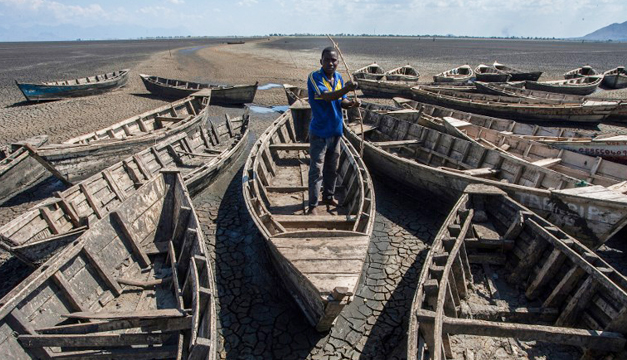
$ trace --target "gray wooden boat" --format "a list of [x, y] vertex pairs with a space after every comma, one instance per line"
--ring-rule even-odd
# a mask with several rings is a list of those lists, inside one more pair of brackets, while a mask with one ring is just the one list
[[538, 82], [536, 81], [525, 81], [525, 88], [532, 90], [537, 90], [549, 92], [578, 95], [589, 95], [595, 92], [603, 80], [603, 76], [585, 76], [587, 77], [582, 77], [563, 80]]
[[209, 89], [212, 91], [211, 104], [216, 105], [239, 105], [253, 102], [258, 86], [258, 82], [251, 85], [223, 85], [203, 83], [172, 79], [149, 75], [139, 74], [147, 90], [156, 95], [162, 97], [178, 99], [186, 97], [202, 89]]
[[464, 83], [469, 81], [475, 76], [474, 72], [470, 66], [466, 65], [462, 65], [453, 69], [445, 71], [434, 76], [433, 78], [434, 82], [438, 83], [445, 82], [451, 82]]
[[608, 119], [619, 122], [627, 120], [627, 101], [608, 98], [605, 99], [597, 97], [588, 97], [580, 95], [574, 95], [536, 90], [532, 90], [524, 88], [518, 88], [505, 84], [488, 83], [480, 82], [475, 82], [474, 84], [479, 92], [501, 96], [506, 96], [538, 100], [548, 103], [559, 104], [582, 104], [588, 101], [597, 101], [616, 102], [617, 106], [610, 114]]
[[627, 72], [623, 66], [621, 66], [616, 68], [609, 70], [603, 73], [603, 80], [602, 84], [610, 88], [617, 89], [623, 88], [627, 87]]
[[521, 71], [499, 63], [495, 61], [493, 67], [498, 70], [502, 71], [511, 75], [509, 81], [524, 81], [526, 80], [537, 81], [543, 72], [540, 71], [528, 72]]
[[222, 169], [237, 158], [246, 146], [248, 131], [249, 114], [245, 113], [242, 117], [234, 118], [225, 117], [222, 121], [210, 118], [199, 126], [158, 143], [123, 160], [41, 202], [0, 228], [0, 246], [27, 264], [37, 266], [47, 259], [56, 251], [80, 236], [91, 224], [105, 217], [136, 191], [139, 187], [159, 174], [161, 170], [172, 169], [180, 170], [189, 192], [194, 196], [215, 179]]
[[408, 64], [408, 65], [401, 66], [386, 72], [385, 75], [385, 79], [388, 81], [417, 82], [418, 82], [420, 75], [418, 71], [413, 67]]
[[486, 82], [506, 82], [510, 80], [511, 74], [497, 69], [487, 65], [481, 64], [476, 67], [474, 71], [476, 80]]
[[358, 81], [358, 89], [362, 92], [364, 96], [371, 97], [391, 98], [397, 96], [411, 96], [412, 93], [411, 88], [416, 84], [409, 82], [393, 81], [381, 80], [359, 79]]
[[608, 117], [617, 107], [617, 102], [588, 100], [581, 104], [548, 104], [539, 100], [507, 97], [468, 93], [445, 90], [431, 91], [417, 86], [412, 89], [412, 97], [416, 100], [422, 102], [490, 116], [526, 121], [560, 122], [597, 123]]
[[[557, 149], [562, 149], [566, 151], [571, 151], [612, 161], [627, 164], [627, 135], [612, 135], [608, 136], [598, 137], [591, 139], [585, 139], [587, 138], [577, 139], [549, 138], [539, 138], [538, 141]], [[624, 169], [623, 174], [627, 174]]]
[[353, 72], [353, 77], [356, 79], [380, 80], [384, 78], [385, 72], [380, 66], [375, 63], [370, 64], [364, 67], [360, 68]]
[[23, 145], [28, 144], [32, 147], [38, 147], [48, 142], [48, 135], [41, 135], [26, 140], [5, 146], [0, 148], [0, 205], [15, 195], [44, 179], [48, 175], [48, 171], [29, 155], [28, 148]]
[[308, 98], [308, 92], [306, 88], [303, 88], [296, 86], [288, 84], [283, 84], [283, 85], [289, 105], [291, 105], [295, 102], [300, 99], [304, 99]]
[[79, 97], [104, 93], [125, 86], [128, 80], [130, 69], [121, 70], [82, 78], [63, 80], [50, 82], [32, 83], [23, 83], [15, 81], [17, 86], [28, 101], [57, 100], [74, 97]]
[[[627, 355], [625, 349], [627, 330], [624, 319], [627, 309], [627, 278], [579, 242], [542, 217], [494, 187], [471, 185], [458, 200], [436, 236], [421, 271], [409, 318], [407, 360], [430, 360], [472, 358], [483, 359], [494, 358], [494, 347], [501, 348], [500, 344], [507, 343], [515, 357], [524, 356], [524, 352], [546, 342], [551, 358], [563, 350], [568, 358], [575, 359], [572, 346], [581, 349], [581, 359], [624, 359]], [[521, 349], [519, 342], [509, 342], [507, 338], [534, 342]], [[542, 351], [533, 351], [539, 357], [544, 357]], [[473, 342], [481, 345], [472, 347]]]
[[585, 132], [579, 131], [575, 128], [557, 127], [547, 127], [529, 123], [519, 122], [507, 119], [486, 116], [419, 102], [414, 100], [402, 98], [393, 98], [394, 102], [399, 108], [408, 109], [413, 109], [436, 118], [451, 117], [471, 123], [485, 128], [492, 129], [500, 132], [511, 133], [518, 136], [529, 137], [550, 137], [573, 138], [590, 138], [590, 132]]
[[590, 66], [586, 65], [579, 68], [574, 69], [567, 72], [563, 75], [565, 79], [570, 79], [584, 77], [588, 76], [601, 75], [597, 71]]
[[340, 206], [328, 206], [324, 215], [306, 215], [308, 200], [308, 158], [309, 143], [297, 141], [297, 133], [292, 111], [308, 111], [303, 107], [302, 110], [290, 110], [280, 116], [260, 137], [253, 147], [244, 167], [243, 178], [243, 194], [248, 211], [266, 241], [275, 266], [286, 287], [313, 326], [319, 331], [328, 331], [342, 309], [353, 300], [361, 276], [374, 223], [375, 211], [375, 197], [371, 179], [357, 152], [345, 139], [341, 140], [337, 183], [339, 187], [336, 196]]
[[[592, 185], [580, 179], [551, 170], [543, 160], [532, 163], [508, 155], [496, 149], [489, 149], [473, 142], [391, 116], [362, 109], [366, 141], [364, 145], [364, 158], [370, 169], [392, 178], [410, 189], [429, 193], [439, 197], [443, 203], [454, 203], [468, 184], [476, 183], [496, 186], [505, 191], [513, 198], [571, 234], [578, 236], [580, 240], [595, 247], [605, 242], [627, 223], [627, 195], [599, 185]], [[350, 114], [350, 120], [347, 124], [345, 134], [353, 144], [359, 144], [361, 140], [354, 114]]]
[[0, 300], [0, 351], [5, 359], [201, 359], [213, 360], [217, 358], [216, 292], [215, 283], [198, 218], [181, 177], [175, 172], [167, 172], [150, 180], [112, 212], [106, 215], [69, 246], [35, 271]]
[[105, 128], [69, 139], [62, 143], [46, 145], [30, 149], [31, 155], [45, 166], [57, 177], [68, 184], [73, 184], [84, 179], [129, 156], [159, 142], [197, 128], [206, 118], [205, 109], [208, 105], [212, 94], [210, 90], [204, 90], [188, 97], [118, 122]]

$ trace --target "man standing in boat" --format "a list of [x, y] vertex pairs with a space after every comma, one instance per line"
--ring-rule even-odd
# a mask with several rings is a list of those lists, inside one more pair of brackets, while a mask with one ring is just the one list
[[[309, 190], [309, 205], [308, 214], [317, 215], [317, 205], [339, 206], [334, 198], [340, 149], [340, 139], [343, 133], [343, 123], [342, 108], [358, 107], [360, 103], [357, 99], [350, 100], [346, 97], [347, 93], [357, 88], [357, 82], [348, 81], [345, 85], [342, 78], [336, 70], [339, 60], [337, 51], [332, 47], [327, 47], [322, 52], [320, 63], [322, 67], [310, 74], [307, 81], [309, 101], [312, 111], [312, 117], [309, 128], [310, 148], [310, 166], [308, 178]], [[322, 200], [319, 200], [319, 195], [322, 187]]]

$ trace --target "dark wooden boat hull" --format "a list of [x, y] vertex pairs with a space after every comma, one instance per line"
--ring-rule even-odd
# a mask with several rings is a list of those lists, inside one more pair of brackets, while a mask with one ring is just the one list
[[582, 96], [589, 95], [595, 92], [600, 84], [602, 80], [600, 79], [592, 83], [588, 83], [577, 85], [561, 85], [541, 82], [531, 81], [527, 81], [525, 84], [525, 88], [532, 90], [536, 90], [550, 92], [565, 94], [578, 95]]
[[[369, 141], [364, 141], [364, 159], [370, 170], [392, 178], [408, 188], [423, 193], [427, 193], [438, 196], [444, 203], [453, 204], [468, 185], [477, 183], [495, 186], [505, 191], [513, 198], [571, 234], [576, 235], [587, 244], [596, 248], [607, 240], [627, 223], [627, 196], [607, 189], [601, 186], [591, 186], [584, 188], [572, 188], [560, 190], [551, 190], [519, 185], [466, 174], [420, 163], [416, 160], [399, 156], [374, 145]], [[441, 144], [452, 147], [455, 142], [455, 153], [466, 147], [467, 140], [460, 139], [454, 140], [453, 136], [436, 132], [435, 130], [422, 130], [430, 139], [438, 138]], [[345, 135], [354, 146], [360, 146], [361, 138], [349, 127], [345, 127]], [[554, 176], [549, 174], [542, 176], [539, 172], [555, 172], [538, 168], [528, 170], [531, 177], [544, 181]], [[368, 121], [369, 116], [384, 117], [388, 115], [376, 115], [371, 113], [365, 116], [364, 122]], [[457, 162], [462, 155], [457, 154], [453, 157]], [[416, 124], [413, 129], [423, 128]], [[608, 193], [601, 198], [600, 193]], [[405, 127], [399, 127], [399, 132]], [[595, 196], [594, 191], [600, 191]]]
[[127, 83], [130, 70], [127, 69], [116, 72], [111, 79], [107, 79], [95, 82], [70, 85], [66, 85], [60, 84], [56, 85], [41, 83], [43, 84], [29, 83], [20, 83], [16, 81], [18, 87], [28, 101], [58, 100], [66, 98], [77, 97], [100, 94], [122, 87]]
[[411, 88], [415, 84], [408, 83], [387, 81], [383, 80], [378, 80], [359, 79], [358, 84], [359, 88], [365, 96], [374, 97], [391, 98], [397, 96], [411, 96]]
[[[147, 75], [140, 75], [143, 82], [147, 90], [160, 97], [180, 99], [189, 96], [194, 93], [203, 89], [211, 89], [211, 99], [210, 104], [217, 105], [239, 105], [253, 102], [258, 87], [258, 83], [251, 85], [237, 85], [233, 86], [219, 85], [215, 85], [203, 83], [198, 83], [180, 80], [168, 79]], [[170, 83], [183, 84], [179, 86], [168, 84]]]
[[33, 147], [43, 146], [49, 139], [45, 134], [31, 139], [28, 139], [21, 143], [18, 143], [7, 146], [7, 152], [5, 157], [0, 160], [0, 204], [1, 204], [43, 179], [48, 175], [48, 171], [32, 157], [30, 156], [27, 148], [23, 146], [23, 143], [27, 143]]
[[510, 81], [511, 75], [509, 74], [501, 74], [483, 73], [479, 73], [475, 71], [475, 75], [476, 81], [491, 82], [505, 82]]

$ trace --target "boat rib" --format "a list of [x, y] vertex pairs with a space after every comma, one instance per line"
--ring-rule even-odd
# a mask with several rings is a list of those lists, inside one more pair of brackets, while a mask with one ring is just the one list
[[154, 178], [122, 203], [118, 208], [97, 222], [78, 239], [35, 271], [0, 300], [0, 351], [5, 359], [158, 359], [204, 359], [213, 360], [217, 358], [217, 323], [215, 281], [198, 218], [181, 176], [176, 172], [166, 172]]
[[[462, 358], [462, 352], [473, 352], [459, 347], [465, 339], [479, 339], [486, 347], [491, 338], [512, 338], [524, 341], [537, 341], [551, 344], [551, 354], [558, 350], [557, 344], [581, 347], [583, 352], [582, 359], [599, 359], [609, 355], [624, 359], [627, 330], [624, 319], [627, 312], [627, 279], [574, 238], [512, 199], [497, 188], [471, 184], [457, 202], [437, 234], [421, 272], [411, 311], [408, 334], [408, 359], [414, 360]], [[478, 353], [480, 359], [488, 355]]]
[[308, 195], [309, 143], [297, 141], [292, 111], [306, 111], [311, 109], [292, 109], [281, 115], [260, 137], [253, 147], [244, 167], [243, 178], [243, 194], [248, 211], [267, 243], [273, 262], [286, 287], [311, 324], [319, 331], [329, 330], [342, 308], [353, 300], [359, 283], [374, 222], [375, 208], [374, 192], [369, 174], [354, 148], [344, 138], [340, 140], [340, 151], [336, 197], [339, 203], [338, 207], [320, 205], [320, 215], [307, 215]]
[[50, 257], [53, 253], [78, 237], [92, 223], [104, 217], [135, 192], [141, 186], [164, 170], [176, 168], [180, 170], [190, 193], [194, 195], [215, 179], [219, 171], [237, 158], [244, 149], [248, 132], [248, 114], [235, 118], [226, 117], [218, 123], [215, 119], [207, 118], [207, 113], [203, 112], [197, 115], [203, 119], [202, 125], [156, 144], [125, 159], [41, 202], [0, 228], [0, 245], [27, 264], [37, 266]]

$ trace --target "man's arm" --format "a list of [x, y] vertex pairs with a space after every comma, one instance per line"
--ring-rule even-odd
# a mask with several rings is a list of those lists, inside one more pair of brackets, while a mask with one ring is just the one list
[[341, 103], [342, 108], [346, 108], [345, 109], [354, 107], [358, 107], [361, 105], [361, 101], [358, 99], [357, 98], [349, 100], [350, 99], [344, 98]]
[[343, 88], [340, 89], [335, 91], [329, 92], [322, 92], [319, 97], [323, 100], [328, 101], [332, 101], [337, 100], [341, 98], [348, 93], [356, 89], [357, 88], [357, 84], [356, 82], [348, 81]]

